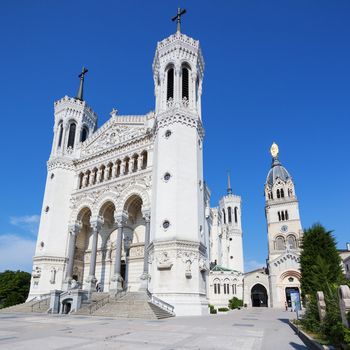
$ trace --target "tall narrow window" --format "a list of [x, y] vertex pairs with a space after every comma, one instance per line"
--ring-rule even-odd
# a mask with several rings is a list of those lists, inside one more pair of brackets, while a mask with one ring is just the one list
[[226, 224], [226, 214], [224, 209], [222, 210], [223, 216], [223, 223]]
[[88, 129], [85, 127], [83, 127], [81, 134], [81, 142], [83, 142], [87, 139], [88, 135]]
[[214, 294], [217, 294], [217, 285], [218, 284], [214, 283]]
[[281, 190], [277, 189], [277, 198], [280, 198], [280, 191]]
[[173, 99], [174, 95], [174, 70], [173, 68], [169, 68], [167, 72], [167, 100], [171, 99], [169, 98]]
[[235, 206], [234, 211], [235, 223], [238, 223], [238, 208], [236, 207]]
[[189, 97], [189, 71], [187, 67], [183, 67], [185, 68], [182, 68], [182, 98], [186, 98], [188, 101]]
[[224, 283], [224, 294], [226, 294], [226, 283]]
[[281, 220], [284, 221], [285, 220], [285, 216], [283, 210], [281, 213]]
[[60, 123], [59, 128], [59, 132], [58, 147], [60, 148], [62, 144], [63, 130], [63, 125], [64, 124]]
[[228, 207], [228, 223], [232, 223], [232, 211], [231, 207]]
[[69, 131], [68, 142], [67, 146], [73, 148], [74, 148], [75, 135], [76, 131], [76, 125], [75, 123], [71, 123], [70, 126]]
[[281, 198], [284, 198], [284, 190], [282, 189], [280, 190]]
[[147, 151], [143, 151], [145, 152], [142, 152], [142, 169], [146, 169], [147, 167], [148, 158], [148, 154]]
[[281, 220], [281, 214], [278, 210], [278, 216], [280, 222]]
[[285, 212], [285, 220], [289, 220], [289, 217], [287, 209]]

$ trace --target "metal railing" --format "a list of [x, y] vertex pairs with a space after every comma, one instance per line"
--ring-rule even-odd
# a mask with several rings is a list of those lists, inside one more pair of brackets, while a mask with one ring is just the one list
[[110, 295], [107, 295], [107, 296], [97, 301], [92, 304], [89, 305], [89, 314], [91, 314], [108, 303], [109, 303], [110, 299]]
[[148, 289], [147, 292], [147, 293], [150, 298], [150, 302], [157, 306], [173, 315], [175, 315], [174, 310], [174, 306], [164, 301], [150, 293]]
[[39, 308], [37, 309], [40, 309], [42, 304], [44, 303], [44, 304], [48, 306], [48, 303], [47, 303], [50, 299], [50, 294], [43, 294], [45, 295], [41, 295], [41, 299], [31, 305], [31, 311], [34, 312], [34, 308], [37, 307]]

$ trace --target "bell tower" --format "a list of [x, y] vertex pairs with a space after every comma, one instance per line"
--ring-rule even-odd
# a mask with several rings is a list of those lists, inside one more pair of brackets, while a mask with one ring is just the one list
[[204, 68], [204, 63], [199, 42], [181, 32], [181, 17], [186, 11], [179, 9], [177, 15], [172, 19], [177, 21], [177, 32], [158, 43], [153, 64], [153, 69], [155, 89], [156, 113], [154, 151], [151, 226], [151, 235], [152, 277], [150, 288], [152, 293], [174, 306], [176, 315], [207, 314], [206, 285], [208, 259], [204, 228], [205, 213], [204, 208], [203, 158], [202, 153], [204, 132], [201, 120], [201, 91]]
[[300, 249], [299, 245], [302, 234], [302, 229], [299, 212], [299, 207], [298, 200], [295, 193], [294, 183], [289, 173], [279, 160], [279, 149], [277, 144], [273, 143], [270, 150], [272, 157], [272, 164], [265, 183], [265, 211], [267, 223], [268, 235], [268, 248], [270, 261], [277, 257], [287, 249], [299, 253]]
[[[83, 91], [84, 77], [88, 70], [84, 68], [79, 76], [80, 82], [78, 93], [75, 98], [66, 96], [54, 103], [54, 134], [50, 157], [47, 163], [47, 176], [39, 229], [35, 254], [33, 261], [33, 269], [40, 278], [32, 280], [29, 299], [38, 295], [44, 294], [52, 288], [52, 280], [50, 276], [54, 268], [56, 281], [63, 281], [66, 267], [68, 253], [66, 248], [69, 233], [68, 229], [71, 210], [70, 205], [71, 193], [77, 188], [79, 180], [75, 170], [74, 160], [78, 158], [80, 154], [81, 144], [95, 131], [97, 123], [97, 116], [83, 98]], [[55, 287], [59, 289], [64, 286], [55, 284]], [[55, 261], [55, 267], [51, 261]]]
[[221, 218], [221, 242], [222, 250], [221, 265], [232, 270], [243, 272], [243, 252], [242, 235], [241, 212], [241, 197], [234, 194], [231, 187], [230, 174], [228, 174], [228, 183], [227, 194], [221, 198], [219, 205], [219, 215]]

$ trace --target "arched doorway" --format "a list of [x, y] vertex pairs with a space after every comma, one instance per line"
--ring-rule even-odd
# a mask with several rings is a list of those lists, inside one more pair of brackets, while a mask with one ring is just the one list
[[255, 307], [267, 307], [268, 305], [268, 297], [266, 288], [263, 285], [259, 284], [255, 284], [251, 290], [251, 296], [252, 306]]
[[70, 299], [64, 299], [62, 302], [62, 306], [61, 313], [64, 314], [69, 314], [71, 310], [73, 299], [69, 298]]

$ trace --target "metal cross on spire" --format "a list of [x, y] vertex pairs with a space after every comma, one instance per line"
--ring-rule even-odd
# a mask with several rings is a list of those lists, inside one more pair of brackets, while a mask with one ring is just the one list
[[85, 74], [89, 71], [84, 67], [83, 67], [81, 72], [78, 77], [80, 78], [80, 83], [78, 91], [76, 98], [77, 99], [81, 101], [83, 101], [83, 96], [84, 80]]
[[182, 9], [179, 7], [177, 11], [177, 15], [172, 18], [172, 21], [177, 21], [177, 32], [181, 32], [181, 16], [185, 14], [186, 13], [186, 9]]

